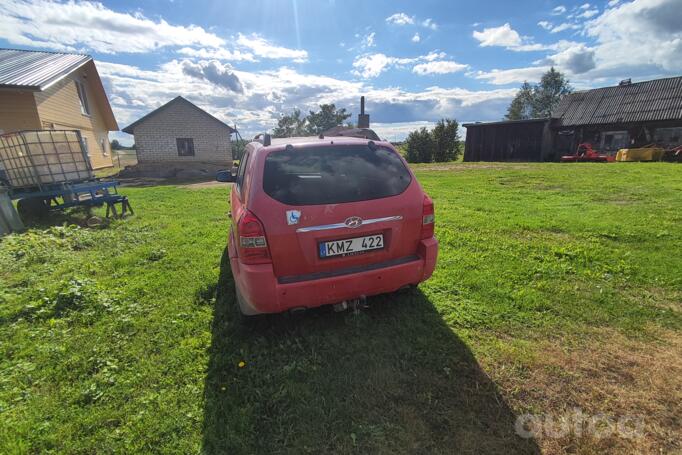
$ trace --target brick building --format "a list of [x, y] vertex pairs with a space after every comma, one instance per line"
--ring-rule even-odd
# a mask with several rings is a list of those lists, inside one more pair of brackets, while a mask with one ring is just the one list
[[121, 131], [134, 135], [138, 162], [142, 165], [158, 164], [190, 167], [194, 163], [229, 165], [232, 160], [230, 137], [234, 129], [180, 96], [146, 115], [125, 128]]

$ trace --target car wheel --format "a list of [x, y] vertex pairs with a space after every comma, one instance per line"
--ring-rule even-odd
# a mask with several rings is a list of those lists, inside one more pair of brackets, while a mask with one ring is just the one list
[[22, 219], [26, 221], [41, 220], [45, 218], [49, 211], [49, 201], [41, 197], [31, 197], [29, 198], [20, 199], [17, 204], [17, 211]]
[[248, 304], [239, 290], [238, 286], [235, 283], [235, 291], [236, 299], [241, 317], [243, 321], [251, 320], [259, 314], [255, 312]]

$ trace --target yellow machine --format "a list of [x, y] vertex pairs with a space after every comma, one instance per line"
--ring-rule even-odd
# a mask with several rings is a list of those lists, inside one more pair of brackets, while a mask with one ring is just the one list
[[641, 148], [620, 149], [617, 153], [615, 160], [618, 161], [660, 161], [664, 153], [664, 149], [657, 147], [643, 147]]

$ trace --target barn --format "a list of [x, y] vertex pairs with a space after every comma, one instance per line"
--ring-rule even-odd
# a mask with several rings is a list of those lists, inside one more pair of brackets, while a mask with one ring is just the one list
[[194, 163], [207, 163], [225, 166], [232, 162], [231, 143], [231, 135], [235, 130], [217, 118], [182, 97], [178, 96], [162, 106], [149, 113], [123, 129], [122, 131], [134, 135], [138, 164], [190, 167]]
[[615, 154], [620, 148], [637, 147], [655, 143], [667, 149], [682, 145], [682, 76], [635, 83], [626, 80], [615, 86], [576, 92], [564, 97], [552, 113], [551, 118], [501, 122], [464, 124], [467, 129], [464, 161], [553, 161], [566, 154], [574, 153], [579, 143], [589, 142], [602, 153]]

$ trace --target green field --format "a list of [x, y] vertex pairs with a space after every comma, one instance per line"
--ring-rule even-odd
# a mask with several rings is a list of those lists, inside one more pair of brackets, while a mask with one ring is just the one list
[[[301, 317], [269, 316], [246, 326], [240, 323], [233, 299], [233, 283], [224, 256], [228, 227], [226, 187], [196, 188], [169, 186], [124, 189], [137, 215], [99, 229], [42, 226], [0, 239], [0, 453], [453, 453], [674, 452], [682, 450], [679, 439], [682, 389], [682, 167], [673, 164], [621, 163], [601, 165], [517, 164], [416, 165], [417, 176], [435, 202], [440, 255], [434, 277], [412, 292], [369, 299], [371, 307], [358, 313], [317, 310]], [[633, 438], [570, 433], [524, 440], [515, 434], [516, 417], [526, 413], [560, 416], [577, 409], [588, 415], [633, 416], [643, 421], [644, 433]]]

